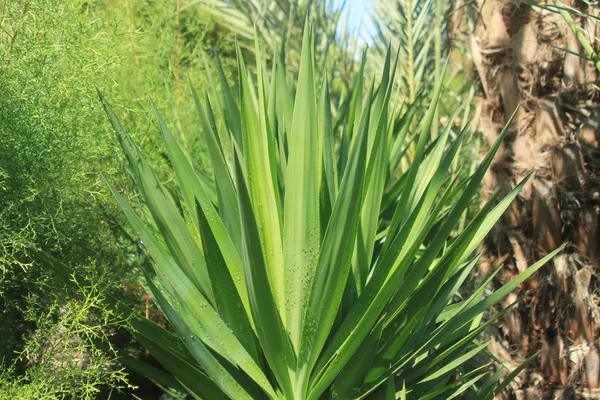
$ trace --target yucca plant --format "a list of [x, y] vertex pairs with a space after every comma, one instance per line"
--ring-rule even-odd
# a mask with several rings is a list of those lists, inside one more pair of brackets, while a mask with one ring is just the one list
[[[459, 375], [455, 372], [487, 346], [474, 340], [494, 319], [482, 320], [482, 314], [540, 268], [558, 249], [493, 293], [484, 293], [490, 278], [469, 296], [461, 297], [458, 291], [479, 258], [472, 253], [524, 185], [524, 181], [501, 200], [494, 196], [461, 232], [453, 234], [502, 141], [503, 133], [468, 180], [452, 179], [454, 162], [465, 133], [450, 143], [451, 123], [427, 146], [443, 81], [438, 80], [429, 110], [419, 126], [418, 141], [410, 170], [400, 176], [392, 171], [402, 147], [394, 146], [406, 130], [394, 122], [392, 91], [395, 67], [389, 50], [378, 85], [356, 84], [350, 103], [333, 114], [327, 78], [317, 83], [312, 29], [305, 30], [298, 85], [290, 85], [279, 60], [269, 74], [257, 39], [256, 77], [252, 77], [239, 56], [239, 99], [223, 81], [218, 103], [195, 97], [213, 172], [214, 182], [204, 180], [178, 145], [155, 106], [156, 116], [180, 190], [174, 196], [157, 178], [105, 100], [101, 99], [133, 172], [148, 219], [144, 221], [111, 186], [116, 198], [154, 262], [144, 270], [146, 287], [174, 329], [166, 330], [146, 319], [133, 320], [133, 333], [171, 375], [161, 372], [125, 355], [124, 361], [163, 385], [185, 389], [192, 397], [205, 399], [450, 398], [474, 389], [473, 398], [491, 398], [500, 375], [496, 374], [481, 383], [489, 372], [487, 366]], [[223, 121], [216, 120], [213, 107], [223, 116]]]

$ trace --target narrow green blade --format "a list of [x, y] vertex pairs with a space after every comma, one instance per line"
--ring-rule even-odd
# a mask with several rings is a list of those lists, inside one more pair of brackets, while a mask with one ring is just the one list
[[98, 93], [101, 101], [106, 111], [136, 178], [139, 187], [158, 227], [173, 256], [186, 274], [212, 303], [214, 299], [210, 285], [210, 280], [203, 257], [185, 222], [179, 213], [174, 203], [158, 180], [130, 137], [125, 131], [108, 103], [99, 91]]
[[303, 313], [306, 308], [318, 258], [320, 243], [320, 182], [322, 173], [321, 142], [317, 125], [316, 90], [313, 62], [314, 57], [312, 47], [313, 35], [311, 29], [305, 29], [300, 70], [292, 124], [288, 138], [290, 146], [289, 160], [287, 168], [283, 234], [285, 292], [286, 306], [286, 322], [294, 348], [299, 351]]
[[211, 160], [212, 169], [215, 177], [215, 184], [219, 206], [219, 213], [234, 245], [239, 248], [241, 240], [239, 222], [239, 210], [237, 205], [235, 188], [223, 152], [218, 133], [216, 124], [208, 96], [205, 97], [205, 102], [206, 108], [202, 106], [195, 89], [190, 85], [200, 120], [205, 140]]
[[292, 346], [280, 316], [272, 289], [269, 283], [268, 269], [263, 255], [260, 235], [251, 203], [246, 183], [236, 155], [236, 180], [238, 192], [238, 198], [242, 221], [242, 244], [244, 267], [253, 318], [255, 322], [259, 340], [267, 361], [281, 388], [286, 398], [293, 398], [293, 390], [289, 372], [295, 369], [296, 360]]
[[245, 310], [234, 283], [208, 223], [207, 219], [202, 211], [201, 207], [197, 207], [200, 231], [208, 270], [211, 277], [211, 281], [217, 310], [220, 316], [237, 337], [243, 346], [259, 365], [259, 353], [249, 317]]
[[390, 376], [388, 379], [387, 383], [386, 388], [385, 400], [395, 400], [396, 398], [396, 392], [395, 388], [394, 377]]
[[[276, 180], [272, 175], [271, 156], [266, 131], [261, 126], [257, 112], [254, 93], [248, 81], [248, 73], [238, 48], [238, 60], [240, 79], [240, 94], [242, 106], [242, 117], [243, 155], [248, 182], [249, 195], [251, 200], [252, 210], [256, 215], [257, 227], [260, 237], [259, 244], [268, 273], [268, 280], [277, 305], [280, 312], [284, 310], [284, 277], [281, 220], [281, 212], [274, 184]], [[238, 186], [238, 199], [240, 195]], [[286, 315], [282, 313], [282, 319]], [[241, 154], [236, 153], [239, 158]]]

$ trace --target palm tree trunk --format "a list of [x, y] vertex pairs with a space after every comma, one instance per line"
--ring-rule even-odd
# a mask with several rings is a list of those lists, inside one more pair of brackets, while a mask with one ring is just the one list
[[[536, 363], [513, 382], [511, 389], [515, 397], [526, 399], [583, 397], [600, 393], [600, 360], [596, 343], [600, 326], [599, 280], [596, 273], [599, 259], [600, 151], [600, 108], [597, 71], [593, 63], [584, 58], [579, 40], [556, 9], [547, 9], [551, 2], [534, 6], [511, 0], [476, 0], [469, 11], [475, 28], [468, 40], [470, 53], [478, 74], [482, 93], [477, 110], [478, 126], [487, 142], [491, 144], [510, 115], [517, 112], [511, 133], [486, 178], [485, 185], [488, 195], [500, 188], [507, 190], [533, 170], [536, 174], [486, 242], [487, 261], [482, 267], [483, 272], [505, 265], [496, 278], [496, 286], [504, 283], [565, 241], [570, 243], [569, 249], [520, 289], [504, 306], [521, 297], [518, 306], [509, 313], [497, 331], [488, 333], [494, 340], [489, 349], [501, 359], [514, 367], [540, 348], [544, 350]], [[582, 2], [570, 0], [567, 4], [588, 16], [571, 15], [591, 41], [600, 36], [599, 11], [597, 1], [588, 7]]]

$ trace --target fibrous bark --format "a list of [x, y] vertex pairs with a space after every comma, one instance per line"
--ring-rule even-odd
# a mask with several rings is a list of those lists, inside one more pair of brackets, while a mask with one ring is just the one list
[[[554, 259], [553, 263], [528, 281], [505, 305], [521, 297], [519, 305], [506, 315], [499, 329], [487, 333], [493, 339], [490, 350], [511, 369], [539, 349], [543, 349], [540, 357], [511, 384], [504, 398], [532, 399], [545, 398], [600, 398], [600, 357], [596, 340], [600, 334], [599, 281], [597, 273], [599, 256], [600, 156], [600, 108], [597, 69], [583, 57], [579, 42], [560, 14], [546, 7], [553, 4], [540, 3], [541, 7], [510, 0], [476, 0], [469, 11], [475, 28], [467, 43], [479, 77], [481, 90], [476, 119], [485, 141], [491, 144], [512, 113], [517, 112], [511, 131], [485, 180], [486, 193], [490, 194], [500, 188], [507, 191], [533, 170], [535, 174], [521, 194], [487, 240], [485, 251], [487, 261], [481, 269], [503, 268], [495, 279], [495, 286], [503, 284], [564, 242], [570, 243], [565, 252]], [[598, 4], [569, 1], [566, 5], [581, 11], [588, 16], [572, 16], [593, 41], [599, 35]]]

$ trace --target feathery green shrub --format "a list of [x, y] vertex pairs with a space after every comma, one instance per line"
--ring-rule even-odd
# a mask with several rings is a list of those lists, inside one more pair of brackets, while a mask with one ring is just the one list
[[[67, 261], [72, 268], [87, 272], [90, 278], [113, 280], [119, 286], [134, 276], [125, 272], [131, 265], [122, 254], [129, 241], [130, 251], [140, 254], [126, 236], [116, 234], [114, 222], [119, 220], [99, 179], [100, 170], [118, 181], [118, 162], [108, 133], [94, 127], [103, 125], [102, 111], [95, 106], [93, 96], [95, 78], [109, 72], [119, 59], [112, 51], [114, 40], [106, 34], [111, 28], [101, 21], [90, 24], [75, 3], [39, 0], [35, 2], [6, 2], [1, 6], [0, 71], [0, 190], [0, 317], [3, 323], [0, 329], [0, 367], [3, 371], [0, 386], [0, 398], [42, 398], [41, 393], [29, 395], [37, 387], [49, 392], [73, 393], [121, 384], [122, 373], [118, 377], [103, 367], [110, 355], [90, 356], [77, 381], [60, 380], [52, 359], [35, 356], [31, 350], [56, 339], [50, 326], [60, 327], [58, 309], [68, 307], [69, 316], [84, 309], [85, 296], [78, 291], [62, 291], [63, 282], [55, 278], [44, 264], [35, 258], [35, 251], [42, 249]], [[68, 359], [76, 355], [75, 346], [63, 346], [58, 358]], [[21, 390], [18, 396], [10, 388]]]
[[[167, 181], [169, 176], [158, 132], [149, 131], [152, 116], [135, 104], [149, 92], [155, 93], [161, 104], [172, 104], [168, 111], [169, 118], [179, 121], [181, 139], [197, 125], [193, 99], [184, 79], [189, 75], [199, 82], [208, 82], [200, 52], [207, 51], [207, 64], [213, 64], [212, 51], [221, 52], [226, 78], [231, 80], [234, 49], [232, 36], [219, 30], [197, 7], [185, 10], [176, 18], [176, 2], [53, 0], [0, 0], [0, 182], [0, 317], [3, 322], [0, 329], [0, 398], [34, 399], [55, 397], [94, 398], [96, 392], [107, 393], [113, 388], [126, 386], [121, 367], [114, 364], [114, 354], [100, 352], [84, 333], [89, 331], [109, 337], [124, 324], [117, 318], [110, 318], [98, 325], [101, 307], [88, 307], [88, 303], [100, 304], [104, 301], [98, 292], [93, 299], [83, 288], [101, 286], [133, 307], [144, 306], [143, 293], [124, 292], [125, 287], [136, 287], [137, 277], [133, 271], [146, 259], [122, 227], [123, 218], [100, 178], [102, 172], [126, 194], [133, 194], [125, 170], [120, 163], [112, 133], [106, 130], [105, 114], [96, 102], [96, 86], [120, 94], [110, 100], [127, 114], [126, 125], [153, 163], [160, 166], [161, 177]], [[62, 290], [65, 283], [51, 273], [46, 262], [36, 256], [40, 250], [63, 260], [74, 270], [89, 277], [89, 285]], [[86, 319], [79, 318], [67, 345], [50, 350], [49, 345], [59, 339], [61, 326], [76, 324], [64, 318], [86, 313]], [[84, 365], [74, 366], [66, 362], [56, 369], [57, 362], [79, 358], [83, 353]], [[192, 140], [186, 144], [199, 159], [204, 150]], [[53, 357], [37, 357], [41, 353], [51, 353]], [[179, 87], [177, 73], [184, 84]]]

